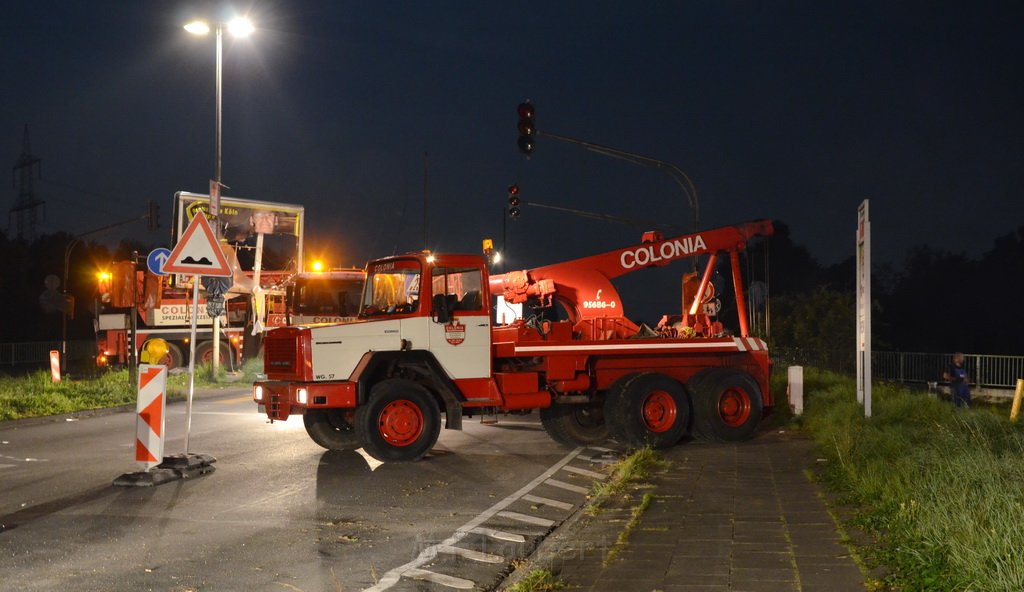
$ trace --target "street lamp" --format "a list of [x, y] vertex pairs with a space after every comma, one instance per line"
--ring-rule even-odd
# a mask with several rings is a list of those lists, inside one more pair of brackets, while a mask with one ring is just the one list
[[[216, 41], [215, 100], [215, 172], [214, 185], [210, 188], [219, 194], [222, 185], [222, 78], [223, 32], [225, 27], [232, 36], [241, 38], [252, 34], [255, 28], [251, 21], [243, 17], [238, 17], [226, 23], [217, 23], [215, 27]], [[220, 317], [216, 315], [213, 319], [213, 332], [212, 373], [215, 380], [218, 373], [220, 350]], [[194, 20], [184, 25], [184, 29], [191, 34], [202, 36], [208, 34], [212, 28], [207, 22], [200, 20]], [[211, 191], [211, 213], [218, 213], [219, 207], [214, 201], [215, 197]], [[220, 239], [220, 224], [216, 223], [214, 227], [215, 238]]]
[[[254, 25], [248, 19], [240, 17], [232, 20], [225, 24], [218, 23], [215, 28], [216, 42], [215, 103], [216, 101], [215, 120], [215, 181], [219, 186], [221, 182], [222, 166], [222, 77], [223, 31], [226, 26], [229, 33], [235, 37], [245, 37], [253, 33], [255, 29]], [[195, 20], [184, 25], [184, 29], [191, 34], [202, 36], [208, 34], [212, 29], [207, 22], [200, 20]], [[216, 232], [219, 232], [219, 224]]]

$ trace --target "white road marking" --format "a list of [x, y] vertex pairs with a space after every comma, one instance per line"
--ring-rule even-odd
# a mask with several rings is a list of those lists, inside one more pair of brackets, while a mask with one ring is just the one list
[[29, 457], [23, 458], [8, 456], [4, 455], [0, 455], [0, 459], [2, 459], [19, 462], [47, 462], [50, 460], [44, 458], [42, 459]]
[[607, 475], [597, 472], [568, 465], [562, 468], [563, 470], [585, 476], [600, 481], [607, 479]]
[[614, 452], [614, 450], [606, 447], [598, 446], [587, 446], [588, 449], [596, 450], [602, 452]]
[[552, 520], [511, 511], [499, 511], [496, 515], [521, 522], [547, 527], [553, 526], [556, 523]]
[[358, 453], [364, 458], [368, 466], [372, 472], [385, 463], [376, 459], [369, 455], [363, 448], [360, 448], [355, 451]]
[[547, 479], [545, 482], [546, 484], [566, 490], [585, 495], [589, 493], [588, 489], [583, 487], [571, 484], [561, 481], [553, 479]]
[[472, 560], [487, 563], [502, 563], [506, 558], [492, 554], [450, 545], [444, 545], [439, 547], [438, 551], [455, 555]]
[[[436, 557], [438, 546], [453, 546], [472, 531], [504, 509], [546, 481], [583, 451], [581, 446], [568, 454], [532, 481], [517, 491], [498, 502], [480, 514], [458, 529], [452, 536], [438, 544], [424, 549], [417, 558], [403, 565], [397, 567], [383, 574], [377, 584], [364, 590], [364, 592], [379, 592], [389, 589], [397, 583], [403, 575], [425, 571], [418, 568]], [[474, 585], [470, 581], [470, 589]]]
[[573, 504], [569, 503], [533, 495], [531, 494], [527, 494], [522, 497], [523, 500], [535, 503], [555, 507], [564, 510], [570, 510], [574, 507]]
[[406, 571], [405, 575], [414, 579], [427, 581], [458, 589], [472, 589], [475, 585], [473, 581], [417, 568]]
[[523, 535], [482, 527], [476, 527], [467, 532], [488, 536], [500, 540], [517, 543], [524, 543], [526, 540]]

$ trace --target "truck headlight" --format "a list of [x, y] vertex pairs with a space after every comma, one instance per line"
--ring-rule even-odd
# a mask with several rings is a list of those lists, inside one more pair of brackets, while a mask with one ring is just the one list
[[308, 401], [308, 390], [305, 388], [299, 388], [296, 392], [297, 398], [297, 402], [302, 405], [306, 405]]
[[264, 393], [263, 394], [263, 389], [262, 385], [256, 385], [254, 388], [254, 399], [257, 401], [262, 401]]

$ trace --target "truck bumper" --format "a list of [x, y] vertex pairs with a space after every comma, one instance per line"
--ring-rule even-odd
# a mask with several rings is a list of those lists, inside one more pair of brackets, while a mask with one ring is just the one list
[[316, 383], [277, 381], [258, 381], [253, 384], [253, 399], [260, 407], [261, 412], [265, 412], [270, 420], [287, 420], [291, 414], [302, 414], [305, 409], [356, 408], [356, 383], [350, 382]]

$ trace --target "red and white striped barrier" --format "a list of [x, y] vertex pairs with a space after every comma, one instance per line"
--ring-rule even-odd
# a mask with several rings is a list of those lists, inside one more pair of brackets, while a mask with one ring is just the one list
[[137, 411], [137, 433], [135, 449], [135, 459], [147, 470], [161, 463], [163, 456], [164, 431], [166, 400], [165, 391], [167, 372], [166, 365], [139, 365]]

